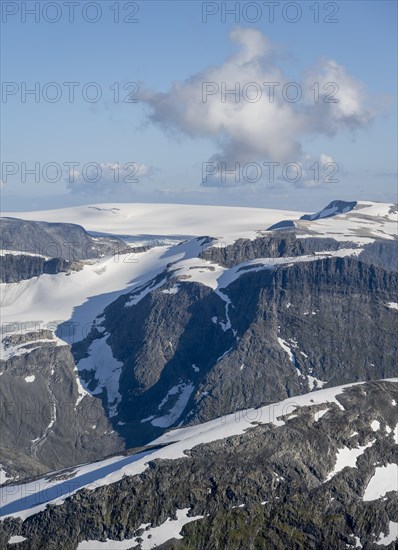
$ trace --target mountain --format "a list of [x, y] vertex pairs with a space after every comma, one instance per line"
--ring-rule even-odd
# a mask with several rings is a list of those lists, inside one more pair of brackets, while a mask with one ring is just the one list
[[55, 473], [22, 486], [17, 493], [5, 487], [6, 500], [0, 534], [4, 548], [8, 541], [21, 540], [12, 547], [20, 549], [62, 548], [74, 550], [160, 547], [169, 549], [246, 548], [334, 548], [357, 547], [369, 548], [394, 547], [398, 531], [398, 494], [391, 483], [398, 474], [398, 429], [397, 422], [398, 380], [363, 383], [317, 391], [265, 407], [243, 411], [196, 426], [171, 431], [143, 451]]
[[[2, 412], [0, 467], [6, 517], [13, 509], [14, 496], [41, 483], [46, 497], [35, 495], [33, 504], [44, 503], [23, 525], [6, 519], [2, 525], [5, 537], [29, 537], [12, 548], [58, 548], [66, 536], [61, 525], [68, 523], [71, 549], [80, 541], [116, 540], [138, 539], [141, 524], [153, 523], [153, 541], [172, 531], [176, 536], [191, 517], [204, 517], [184, 528], [184, 541], [171, 543], [170, 548], [286, 548], [286, 537], [296, 536], [294, 548], [341, 548], [356, 536], [370, 549], [395, 520], [390, 501], [360, 507], [354, 495], [361, 495], [371, 471], [367, 461], [363, 477], [338, 488], [341, 506], [331, 524], [311, 511], [311, 529], [303, 524], [303, 499], [324, 506], [327, 492], [315, 488], [327, 474], [339, 448], [362, 449], [371, 439], [355, 428], [355, 415], [367, 423], [366, 410], [383, 426], [383, 462], [390, 475], [396, 462], [393, 431], [395, 410], [385, 406], [396, 386], [397, 368], [398, 263], [397, 206], [383, 203], [334, 201], [315, 214], [245, 208], [134, 204], [98, 205], [43, 212], [7, 213], [0, 221], [2, 244], [1, 296], [0, 397]], [[302, 403], [308, 408], [313, 398], [330, 400], [337, 392], [352, 396], [352, 414], [341, 418], [341, 406], [330, 412], [339, 428], [320, 434], [318, 454], [314, 454], [314, 431], [325, 424], [302, 422], [293, 433], [258, 427], [248, 432], [223, 431], [215, 440], [198, 437], [243, 410]], [[228, 494], [257, 496], [270, 489], [265, 475], [268, 447], [282, 460], [274, 471], [293, 484], [286, 493], [273, 495], [271, 510], [256, 503], [256, 511], [239, 509], [238, 496], [231, 516], [219, 492], [211, 508], [211, 520], [193, 498], [183, 499], [184, 490], [213, 476]], [[155, 477], [123, 480], [124, 465], [141, 461], [181, 457], [169, 439], [188, 433], [190, 455], [199, 458], [188, 472], [178, 461], [153, 473]], [[70, 492], [70, 479], [76, 495], [60, 506], [42, 511], [55, 494], [45, 483], [59, 480], [63, 495]], [[219, 467], [236, 457], [241, 464], [230, 493]], [[128, 492], [140, 496], [150, 508], [140, 507], [134, 515], [118, 503]], [[91, 490], [99, 484], [98, 470], [112, 472], [110, 490]], [[345, 422], [360, 434], [353, 445], [341, 438]], [[79, 463], [87, 483], [74, 485]], [[294, 457], [285, 452], [284, 445], [290, 439], [296, 445]], [[148, 499], [153, 482], [162, 497]], [[114, 523], [112, 506], [125, 510]], [[243, 536], [259, 536], [247, 546]], [[142, 539], [143, 548], [151, 547], [150, 539]], [[202, 456], [198, 444], [209, 445]], [[369, 516], [372, 533], [364, 526]], [[362, 453], [371, 460], [373, 450]]]
[[77, 261], [82, 260], [97, 259], [106, 255], [118, 253], [126, 247], [122, 240], [115, 238], [92, 237], [79, 225], [64, 223], [51, 223], [4, 217], [0, 219], [0, 247], [2, 259], [0, 273], [0, 283], [12, 283], [46, 274], [68, 273], [73, 270], [81, 269], [82, 265]]

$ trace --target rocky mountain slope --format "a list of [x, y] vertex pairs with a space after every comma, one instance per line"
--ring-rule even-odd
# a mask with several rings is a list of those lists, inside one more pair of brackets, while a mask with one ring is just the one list
[[[0, 454], [0, 482], [5, 484], [8, 503], [14, 484], [48, 472], [102, 459], [149, 444], [157, 437], [163, 446], [171, 428], [201, 431], [200, 425], [250, 407], [261, 407], [284, 400], [299, 400], [309, 392], [326, 391], [343, 384], [397, 377], [398, 264], [395, 205], [335, 201], [314, 215], [255, 209], [231, 209], [233, 217], [223, 217], [226, 209], [156, 205], [157, 216], [147, 217], [147, 204], [80, 208], [56, 212], [65, 223], [52, 223], [52, 213], [36, 214], [47, 222], [1, 219], [3, 249], [0, 293], [2, 297], [0, 343], [0, 399], [2, 422]], [[219, 524], [190, 542], [188, 538], [174, 548], [206, 548], [209, 540], [218, 541], [216, 547], [234, 547], [235, 537], [223, 542], [219, 533], [226, 521], [232, 534], [235, 518], [222, 511]], [[329, 548], [344, 544], [324, 524], [311, 527]], [[193, 515], [205, 515], [182, 506], [166, 512], [175, 517], [179, 528]], [[277, 528], [275, 538], [253, 540], [253, 547], [282, 547], [285, 540]], [[295, 542], [297, 548], [313, 547], [307, 533]], [[254, 520], [252, 515], [237, 522], [246, 533]], [[85, 533], [86, 541], [106, 535], [106, 531]], [[109, 538], [135, 534], [121, 527], [120, 533], [109, 532]], [[173, 213], [169, 234], [159, 226]], [[40, 247], [46, 242], [55, 244], [50, 255]], [[77, 224], [84, 216], [92, 235]], [[240, 457], [241, 461], [253, 451], [245, 444]], [[168, 518], [151, 512], [151, 523]], [[305, 489], [305, 498], [313, 499], [312, 486]], [[327, 445], [325, 464], [334, 459]], [[38, 545], [44, 541], [35, 535], [29, 544]], [[348, 530], [332, 527], [349, 540]], [[224, 445], [219, 460], [229, 460]], [[75, 239], [78, 244], [71, 255], [70, 244]], [[376, 386], [390, 391], [390, 382]], [[70, 471], [59, 475], [67, 483]], [[376, 544], [370, 534], [364, 544]], [[246, 548], [239, 534], [235, 536], [241, 547]], [[142, 233], [137, 233], [136, 223], [142, 223]], [[73, 543], [84, 539], [74, 533]], [[15, 242], [4, 245], [15, 233]], [[261, 512], [258, 526], [265, 521]], [[301, 473], [303, 465], [293, 465]], [[23, 239], [28, 241], [21, 254]]]
[[0, 219], [0, 251], [1, 256], [0, 283], [14, 283], [44, 274], [68, 273], [71, 271], [81, 269], [82, 265], [79, 260], [97, 259], [106, 255], [116, 254], [127, 247], [122, 240], [112, 237], [92, 237], [79, 225], [63, 223], [50, 223], [38, 221], [31, 221], [4, 217]]
[[[53, 469], [103, 457], [123, 448], [123, 443], [113, 430], [100, 401], [86, 394], [78, 381], [75, 364], [69, 346], [56, 339], [50, 330], [38, 332], [29, 332], [22, 335], [8, 335], [3, 340], [3, 347], [13, 355], [0, 363], [1, 438], [0, 457], [1, 468], [7, 473], [4, 481], [18, 480]], [[84, 396], [84, 403], [79, 404]]]
[[95, 464], [37, 481], [34, 492], [30, 486], [20, 486], [20, 493], [10, 492], [2, 516], [8, 516], [1, 525], [1, 537], [4, 547], [19, 536], [21, 541], [11, 546], [16, 549], [63, 548], [68, 549], [135, 548], [199, 549], [217, 548], [244, 549], [267, 548], [394, 548], [398, 525], [398, 495], [394, 481], [398, 473], [398, 436], [397, 425], [398, 381], [380, 381], [318, 391], [268, 407], [245, 411], [198, 426], [170, 432], [154, 444], [167, 446], [128, 457], [115, 458], [108, 473], [104, 462]]
[[[143, 290], [122, 296], [105, 309], [101, 323], [95, 326], [87, 338], [72, 347], [79, 372], [89, 391], [103, 397], [105, 407], [113, 406], [114, 427], [133, 446], [146, 443], [163, 429], [186, 423], [203, 422], [246, 406], [254, 406], [310, 391], [315, 388], [396, 375], [397, 339], [397, 311], [389, 305], [398, 303], [398, 274], [368, 265], [352, 258], [327, 258], [277, 267], [246, 270], [225, 288], [217, 289], [168, 273], [159, 276], [153, 288], [140, 299]], [[98, 352], [104, 355], [106, 348], [118, 367], [113, 376], [113, 382], [105, 383], [96, 359]], [[110, 398], [107, 388], [115, 385], [119, 388]]]
[[100, 238], [91, 237], [82, 226], [74, 224], [38, 221], [34, 221], [5, 217], [0, 219], [1, 243], [1, 251], [16, 251], [20, 253], [29, 253], [52, 258], [61, 258], [68, 261], [91, 259], [96, 259], [104, 255], [117, 252], [126, 245], [120, 240], [114, 237]]

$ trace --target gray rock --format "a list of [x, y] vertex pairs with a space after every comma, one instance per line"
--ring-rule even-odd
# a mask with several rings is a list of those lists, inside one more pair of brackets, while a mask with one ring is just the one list
[[[363, 501], [363, 494], [377, 466], [398, 462], [398, 454], [393, 431], [398, 420], [393, 400], [398, 401], [398, 384], [390, 382], [373, 382], [349, 388], [337, 398], [342, 407], [334, 403], [297, 408], [293, 418], [285, 417], [285, 425], [276, 428], [269, 424], [249, 427], [245, 433], [195, 447], [184, 459], [152, 461], [143, 473], [94, 490], [83, 490], [70, 497], [61, 505], [53, 506], [25, 520], [7, 520], [0, 525], [0, 537], [4, 545], [11, 534], [20, 534], [28, 539], [20, 548], [75, 550], [81, 540], [110, 540], [138, 539], [136, 533], [141, 524], [151, 522], [154, 527], [175, 516], [177, 509], [190, 508], [190, 515], [203, 515], [204, 518], [183, 527], [183, 540], [166, 542], [161, 548], [203, 550], [210, 548], [247, 549], [338, 549], [356, 545], [356, 536], [364, 548], [380, 548], [375, 544], [381, 534], [387, 532], [389, 521], [398, 522], [398, 487], [392, 482], [391, 491], [372, 501]], [[355, 467], [347, 467], [328, 478], [335, 465], [337, 452], [343, 447], [354, 448], [369, 445], [357, 459]], [[376, 418], [381, 428], [374, 432], [370, 424]], [[316, 412], [326, 408], [328, 412], [319, 418]], [[395, 548], [394, 541], [388, 548]]]
[[93, 238], [80, 225], [65, 223], [53, 223], [23, 220], [15, 218], [0, 218], [0, 232], [1, 249], [5, 251], [16, 251], [22, 254], [27, 252], [41, 255], [45, 257], [74, 261], [97, 258], [107, 254], [116, 254], [126, 247], [125, 243], [117, 238], [103, 237]]

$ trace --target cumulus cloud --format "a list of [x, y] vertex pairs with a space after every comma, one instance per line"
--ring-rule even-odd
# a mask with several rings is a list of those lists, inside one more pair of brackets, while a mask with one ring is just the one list
[[[300, 81], [290, 78], [278, 64], [277, 50], [259, 30], [236, 28], [229, 33], [229, 39], [237, 45], [237, 51], [220, 65], [208, 67], [184, 81], [174, 82], [170, 90], [164, 93], [148, 90], [142, 91], [141, 98], [151, 109], [150, 117], [153, 122], [170, 131], [193, 137], [207, 137], [214, 141], [216, 150], [208, 162], [217, 163], [232, 167], [237, 163], [269, 161], [285, 164], [291, 162], [303, 163], [309, 154], [303, 148], [304, 137], [332, 136], [340, 132], [356, 130], [368, 125], [376, 114], [368, 105], [368, 98], [364, 85], [348, 74], [346, 70], [334, 60], [326, 59], [319, 61], [307, 69]], [[217, 174], [201, 183], [208, 186], [217, 185]], [[236, 178], [229, 175], [222, 184], [236, 185]]]
[[81, 166], [68, 168], [65, 180], [67, 187], [71, 193], [83, 194], [110, 195], [115, 195], [131, 193], [142, 180], [153, 175], [155, 168], [142, 163], [131, 162], [127, 163], [102, 163], [90, 162]]

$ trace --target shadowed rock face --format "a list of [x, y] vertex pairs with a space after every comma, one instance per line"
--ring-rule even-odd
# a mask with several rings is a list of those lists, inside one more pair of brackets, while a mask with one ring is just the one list
[[393, 241], [379, 241], [366, 245], [360, 254], [359, 257], [361, 261], [394, 271], [398, 271], [398, 240]]
[[[148, 293], [134, 305], [126, 307], [143, 289], [121, 296], [106, 308], [102, 325], [93, 329], [86, 339], [70, 348], [58, 346], [43, 334], [22, 342], [4, 341], [5, 348], [22, 344], [27, 353], [2, 362], [3, 400], [14, 402], [17, 411], [7, 425], [3, 445], [30, 460], [38, 461], [37, 468], [58, 468], [147, 443], [171, 427], [201, 422], [244, 408], [277, 401], [321, 386], [396, 376], [396, 311], [387, 305], [398, 302], [397, 273], [351, 258], [330, 258], [322, 259], [258, 271], [242, 268], [241, 276], [220, 294], [199, 283], [171, 278], [170, 272], [163, 273], [148, 283]], [[298, 239], [280, 234], [251, 241], [242, 241], [224, 250], [212, 248], [205, 251], [213, 259], [229, 265], [255, 257], [301, 254], [309, 250], [335, 249], [336, 242], [329, 239]], [[90, 345], [98, 339], [106, 339], [116, 362], [122, 365], [115, 382], [120, 398], [115, 415], [108, 422], [109, 410], [108, 390], [102, 388], [95, 369], [85, 368], [79, 373], [93, 395], [84, 397], [74, 412], [74, 405], [78, 399], [75, 364], [90, 353]], [[73, 406], [68, 405], [64, 415], [58, 414], [55, 426], [39, 444], [33, 445], [32, 440], [43, 436], [51, 420], [53, 368], [60, 379], [54, 392], [63, 403], [68, 395]], [[45, 411], [35, 427], [29, 421], [21, 431], [23, 407], [37, 402]], [[378, 258], [383, 265], [389, 261], [389, 246], [374, 246], [368, 262]], [[18, 466], [9, 472], [22, 478], [27, 470], [18, 457]], [[100, 421], [87, 421], [85, 407], [93, 410]], [[69, 443], [67, 450], [60, 452], [62, 438]], [[26, 383], [24, 378], [35, 374], [33, 383]], [[169, 292], [179, 283], [177, 292]]]
[[[329, 258], [244, 274], [222, 291], [230, 302], [227, 316], [225, 299], [208, 287], [195, 282], [181, 281], [176, 294], [168, 293], [175, 279], [150, 292], [135, 305], [126, 307], [133, 295], [123, 295], [106, 308], [101, 334], [95, 328], [85, 341], [73, 347], [76, 362], [87, 354], [90, 345], [105, 334], [115, 359], [123, 364], [119, 385], [121, 399], [114, 425], [130, 446], [142, 445], [173, 425], [202, 422], [240, 409], [277, 401], [326, 385], [333, 386], [350, 382], [397, 376], [396, 358], [397, 350], [396, 331], [397, 313], [387, 305], [398, 300], [398, 274], [366, 264], [351, 258]], [[80, 374], [93, 392], [97, 390], [95, 371], [86, 371]], [[169, 416], [170, 411], [178, 410], [181, 393], [192, 387], [185, 404], [175, 417]], [[291, 358], [283, 346], [290, 348]], [[104, 407], [108, 403], [104, 394]]]
[[5, 251], [16, 251], [22, 253], [27, 252], [41, 255], [48, 258], [55, 258], [73, 261], [98, 258], [102, 255], [118, 252], [126, 246], [120, 239], [107, 237], [93, 238], [80, 225], [64, 223], [53, 223], [30, 221], [13, 218], [0, 218], [1, 244], [1, 249]]
[[61, 258], [54, 258], [48, 259], [36, 256], [18, 255], [6, 254], [1, 256], [0, 279], [0, 283], [14, 283], [44, 274], [55, 274], [63, 272], [67, 272], [81, 268], [81, 264], [77, 262], [70, 262]]
[[[143, 473], [94, 490], [82, 490], [69, 498], [61, 505], [53, 506], [25, 520], [6, 520], [0, 527], [4, 548], [9, 536], [19, 534], [28, 539], [18, 546], [18, 550], [55, 549], [75, 550], [81, 540], [116, 540], [131, 539], [131, 548], [140, 548], [139, 541], [146, 540], [149, 532], [138, 528], [146, 522], [156, 526], [175, 516], [177, 509], [190, 508], [190, 515], [204, 517], [182, 528], [183, 540], [168, 541], [162, 548], [169, 549], [207, 550], [211, 548], [246, 549], [338, 549], [356, 545], [356, 537], [364, 548], [378, 548], [375, 542], [388, 531], [389, 522], [398, 522], [398, 495], [393, 489], [374, 500], [364, 500], [364, 493], [377, 468], [398, 463], [397, 446], [393, 437], [397, 421], [398, 384], [390, 382], [372, 382], [349, 388], [337, 397], [338, 403], [317, 404], [314, 393], [314, 404], [295, 409], [294, 414], [284, 417], [285, 425], [278, 427], [268, 424], [255, 426], [249, 423], [246, 433], [198, 446], [187, 452], [187, 458], [153, 461]], [[338, 450], [363, 448], [351, 467], [342, 468], [333, 475]], [[379, 422], [375, 431], [373, 421]]]
[[340, 242], [331, 238], [324, 238], [312, 237], [298, 238], [294, 230], [288, 231], [282, 230], [251, 240], [241, 239], [230, 245], [225, 246], [221, 243], [205, 249], [199, 257], [227, 267], [232, 267], [244, 262], [258, 258], [268, 258], [295, 257], [303, 255], [310, 255], [322, 252], [333, 257], [334, 252], [346, 248], [361, 248], [358, 255], [362, 262], [381, 267], [389, 270], [398, 271], [398, 241], [377, 241], [373, 243], [361, 245], [357, 243], [344, 241]]
[[39, 473], [103, 457], [119, 450], [123, 445], [117, 434], [113, 433], [100, 401], [87, 395], [80, 403], [75, 371], [75, 364], [69, 346], [57, 346], [53, 339], [52, 331], [44, 331], [6, 337], [3, 342], [6, 350], [12, 345], [22, 346], [25, 353], [0, 362], [1, 444], [1, 464], [11, 478], [22, 479], [27, 474], [31, 477]]
[[[258, 258], [274, 258], [298, 256], [312, 254], [319, 252], [327, 252], [332, 253], [340, 248], [347, 247], [347, 243], [340, 243], [334, 239], [326, 238], [297, 238], [295, 232], [291, 231], [281, 231], [257, 238], [253, 240], [248, 240], [240, 239], [231, 245], [223, 246], [222, 243], [208, 248], [200, 255], [203, 259], [211, 261], [227, 267], [232, 267], [244, 262]], [[353, 243], [349, 244], [356, 247]]]
[[54, 274], [82, 269], [81, 260], [97, 259], [107, 254], [113, 254], [122, 253], [126, 248], [125, 243], [118, 238], [102, 237], [93, 238], [79, 225], [63, 223], [53, 223], [30, 221], [11, 218], [0, 218], [0, 247], [2, 251], [0, 273], [0, 283], [14, 283], [44, 274]]

